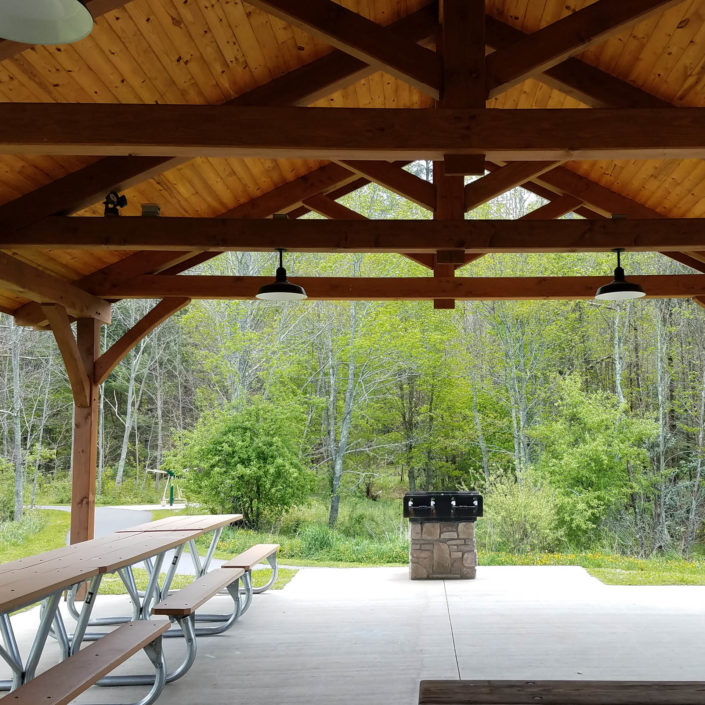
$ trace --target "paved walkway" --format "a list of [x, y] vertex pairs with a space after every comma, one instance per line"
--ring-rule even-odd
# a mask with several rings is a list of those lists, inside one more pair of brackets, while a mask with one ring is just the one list
[[[337, 569], [303, 568], [286, 589], [255, 596], [253, 607], [227, 635], [200, 639], [197, 662], [183, 679], [168, 686], [160, 701], [166, 705], [230, 705], [242, 703], [249, 705], [415, 705], [419, 680], [424, 678], [613, 679], [705, 679], [705, 660], [702, 647], [705, 630], [705, 587], [606, 587], [578, 567], [480, 567], [476, 581], [408, 581], [406, 568]], [[94, 689], [76, 702], [127, 702], [137, 700], [143, 691], [131, 688], [118, 691]], [[125, 600], [117, 597], [98, 599], [97, 611], [113, 610]], [[164, 648], [172, 663], [178, 658], [182, 644], [170, 639]], [[27, 613], [17, 616], [29, 634], [36, 618]]]

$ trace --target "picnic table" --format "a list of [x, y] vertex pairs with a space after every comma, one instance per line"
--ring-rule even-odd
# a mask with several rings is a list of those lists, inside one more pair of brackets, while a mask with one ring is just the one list
[[[218, 539], [224, 526], [242, 519], [240, 514], [173, 518], [136, 526], [102, 537], [0, 565], [0, 632], [4, 646], [0, 646], [0, 654], [12, 671], [12, 681], [0, 683], [0, 689], [14, 689], [33, 678], [50, 632], [56, 636], [66, 657], [76, 654], [85, 636], [103, 574], [117, 572], [125, 585], [133, 605], [135, 619], [148, 620], [151, 605], [167, 593], [185, 546], [189, 545], [192, 559], [199, 576], [207, 571]], [[10, 618], [10, 613], [40, 602], [42, 606], [39, 622], [27, 659], [21, 655]], [[71, 604], [76, 623], [73, 634], [68, 633], [58, 607], [63, 592], [88, 582], [87, 595], [78, 608], [74, 599]], [[142, 594], [137, 590], [132, 567], [142, 562], [146, 563], [149, 574], [148, 588]], [[212, 530], [214, 535], [205, 559], [201, 561], [196, 550], [195, 539]], [[159, 579], [165, 556], [172, 548], [176, 552], [161, 586]]]

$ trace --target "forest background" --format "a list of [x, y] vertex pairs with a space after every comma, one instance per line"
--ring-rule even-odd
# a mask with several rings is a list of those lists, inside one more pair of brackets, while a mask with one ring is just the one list
[[[701, 481], [705, 440], [705, 312], [689, 300], [667, 299], [620, 304], [591, 301], [541, 302], [457, 302], [455, 310], [434, 310], [430, 302], [309, 302], [281, 305], [252, 302], [196, 301], [141, 341], [101, 387], [99, 406], [98, 502], [109, 504], [159, 500], [164, 486], [153, 470], [173, 470], [188, 499], [218, 511], [243, 510], [252, 531], [275, 535], [292, 556], [369, 562], [403, 562], [408, 547], [400, 500], [406, 490], [474, 488], [485, 494], [486, 517], [478, 522], [479, 549], [512, 553], [596, 551], [641, 556], [699, 553], [705, 507]], [[29, 507], [70, 501], [72, 402], [60, 357], [50, 334], [13, 326], [9, 316], [0, 320], [0, 519], [17, 521]], [[485, 256], [461, 269], [458, 276], [605, 275], [607, 281], [615, 264], [609, 254]], [[298, 276], [427, 276], [429, 271], [398, 255], [318, 255], [287, 253], [285, 264], [293, 281]], [[373, 184], [343, 198], [344, 204], [369, 218], [430, 218], [429, 212]], [[200, 272], [268, 276], [275, 267], [274, 254], [232, 253], [200, 266]], [[520, 188], [468, 213], [468, 218], [519, 218], [545, 202]], [[147, 312], [153, 302], [123, 301], [114, 307], [114, 324], [103, 329], [104, 349]], [[623, 263], [628, 274], [689, 271], [659, 254], [627, 254]], [[430, 164], [417, 162], [408, 168], [430, 180]]]

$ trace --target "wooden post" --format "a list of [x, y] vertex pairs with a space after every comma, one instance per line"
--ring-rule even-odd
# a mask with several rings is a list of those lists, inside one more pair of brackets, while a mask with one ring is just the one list
[[74, 436], [72, 466], [72, 490], [70, 544], [74, 544], [94, 538], [94, 526], [97, 454], [98, 396], [98, 386], [94, 380], [94, 364], [100, 352], [100, 322], [94, 319], [77, 319], [77, 345], [87, 373], [90, 387], [89, 392], [88, 407], [79, 407], [74, 402]]
[[[434, 211], [434, 220], [450, 220], [455, 219], [460, 220], [464, 219], [464, 180], [462, 176], [447, 176], [444, 172], [444, 162], [438, 160], [434, 165], [433, 173], [436, 190], [436, 207]], [[453, 277], [456, 269], [456, 264], [440, 261], [437, 253], [434, 258], [434, 277]], [[451, 299], [434, 299], [434, 309], [455, 309], [455, 301]]]

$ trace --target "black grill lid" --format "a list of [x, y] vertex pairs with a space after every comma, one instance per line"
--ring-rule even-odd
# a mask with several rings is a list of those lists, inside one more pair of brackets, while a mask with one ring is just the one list
[[411, 492], [404, 495], [403, 502], [403, 516], [413, 521], [472, 521], [483, 515], [483, 497], [476, 491], [439, 491], [437, 492]]

